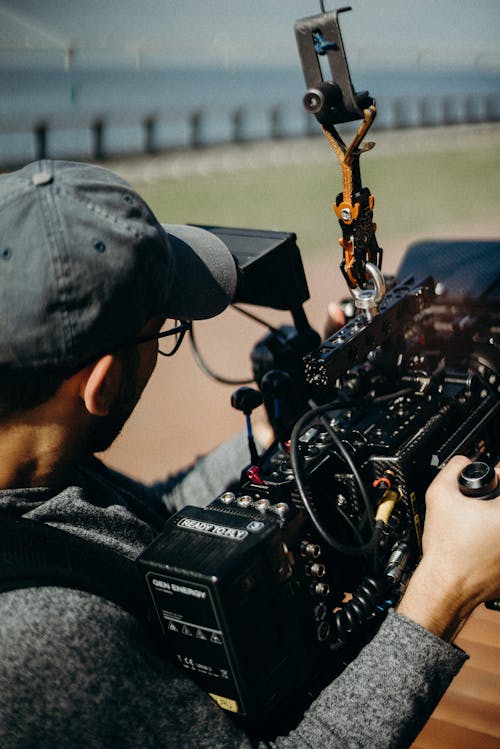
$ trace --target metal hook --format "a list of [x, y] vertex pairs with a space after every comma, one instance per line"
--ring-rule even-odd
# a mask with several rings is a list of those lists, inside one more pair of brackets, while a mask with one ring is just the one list
[[373, 285], [369, 288], [362, 289], [358, 287], [352, 288], [351, 291], [355, 301], [355, 306], [359, 309], [365, 311], [368, 320], [370, 321], [378, 312], [378, 305], [385, 295], [386, 291], [386, 285], [384, 276], [378, 267], [372, 263], [368, 262], [365, 265], [365, 270]]

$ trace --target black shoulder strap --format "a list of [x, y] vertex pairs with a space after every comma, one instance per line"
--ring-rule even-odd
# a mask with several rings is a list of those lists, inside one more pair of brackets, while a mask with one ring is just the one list
[[0, 592], [26, 587], [51, 585], [79, 589], [99, 595], [114, 602], [144, 622], [148, 621], [149, 602], [145, 583], [135, 563], [112, 550], [96, 543], [33, 520], [0, 514]]

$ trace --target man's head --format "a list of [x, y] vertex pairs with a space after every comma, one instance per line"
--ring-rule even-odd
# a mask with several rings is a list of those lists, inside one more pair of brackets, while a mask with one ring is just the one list
[[224, 309], [232, 298], [236, 284], [236, 268], [229, 251], [217, 237], [196, 227], [161, 225], [146, 204], [128, 184], [110, 171], [91, 165], [60, 161], [39, 161], [13, 173], [0, 176], [0, 369], [11, 396], [21, 378], [32, 379], [33, 370], [48, 379], [47, 394], [61, 372], [72, 373], [90, 361], [131, 341], [149, 320], [158, 316], [186, 319], [211, 317]]
[[[152, 326], [159, 329], [163, 319], [201, 319], [216, 315], [230, 303], [236, 287], [237, 269], [228, 248], [214, 235], [196, 227], [160, 224], [144, 201], [126, 182], [108, 170], [96, 166], [64, 161], [39, 161], [13, 173], [0, 175], [0, 421], [33, 408], [53, 397], [62, 382], [102, 360], [112, 353], [114, 363], [104, 379], [116, 379], [117, 367], [129, 373], [138, 365], [147, 343], [135, 348], [135, 340]], [[137, 398], [135, 393], [120, 393], [130, 404]]]
[[211, 233], [189, 226], [160, 225], [150, 209], [127, 183], [108, 170], [80, 163], [43, 161], [32, 164], [17, 172], [0, 176], [0, 368], [20, 370], [30, 368], [65, 368], [73, 370], [102, 354], [115, 349], [132, 339], [151, 318], [160, 315], [181, 319], [201, 319], [218, 314], [230, 302], [236, 286], [236, 267], [224, 243]]

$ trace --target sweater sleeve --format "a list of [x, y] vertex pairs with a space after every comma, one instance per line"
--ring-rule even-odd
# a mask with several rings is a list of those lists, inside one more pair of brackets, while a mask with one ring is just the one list
[[391, 612], [374, 638], [336, 680], [326, 688], [312, 705], [295, 731], [288, 736], [278, 738], [273, 746], [280, 749], [332, 748], [353, 749], [402, 749], [409, 746], [425, 724], [447, 688], [468, 657], [462, 650], [441, 640], [411, 620]]

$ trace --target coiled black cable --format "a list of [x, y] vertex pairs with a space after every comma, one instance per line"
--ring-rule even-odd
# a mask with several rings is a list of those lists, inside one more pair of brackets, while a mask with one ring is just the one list
[[383, 579], [377, 579], [366, 576], [353, 592], [351, 600], [342, 604], [338, 611], [334, 612], [332, 616], [332, 639], [337, 641], [341, 644], [345, 644], [356, 637], [359, 632], [373, 615], [377, 613], [377, 609], [380, 605], [378, 612], [380, 617], [386, 610], [381, 604], [386, 590], [387, 582]]

